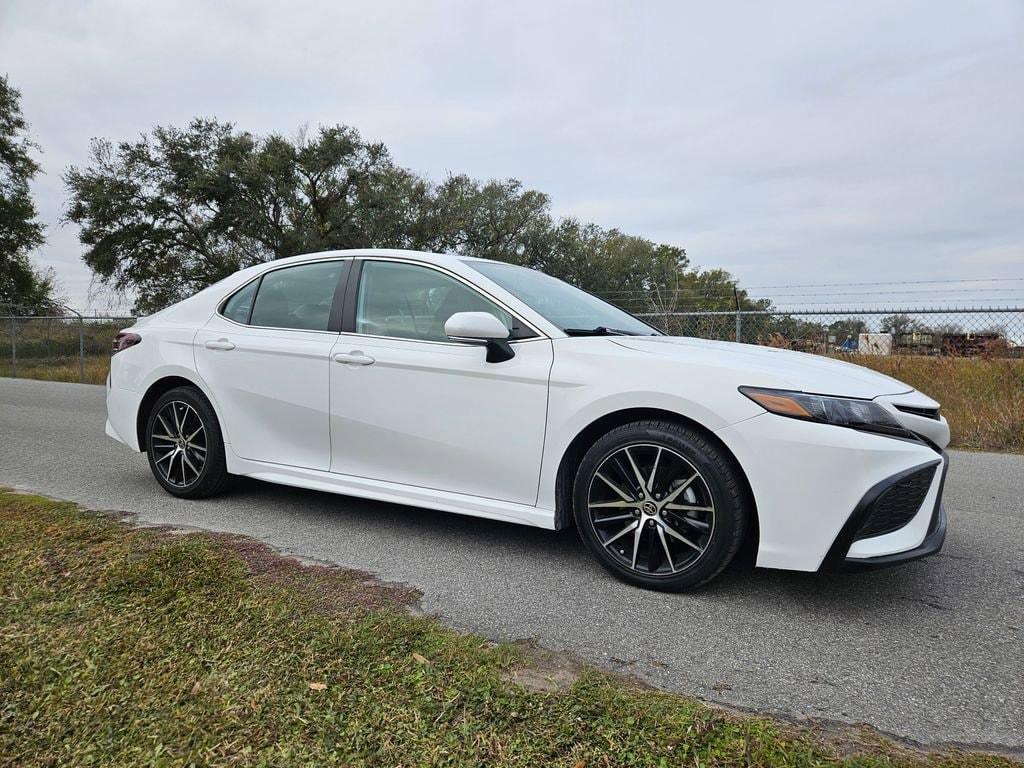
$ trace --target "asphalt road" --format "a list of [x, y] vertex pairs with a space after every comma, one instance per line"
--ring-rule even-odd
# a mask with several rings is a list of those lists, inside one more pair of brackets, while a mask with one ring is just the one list
[[638, 676], [659, 687], [758, 711], [867, 723], [892, 734], [930, 744], [950, 742], [1024, 749], [1024, 456], [955, 453], [947, 486], [949, 533], [944, 550], [933, 558], [884, 571], [826, 576], [769, 571], [729, 572], [698, 594], [674, 595], [646, 592], [616, 582], [592, 561], [572, 532], [558, 533], [248, 481], [228, 496], [199, 502], [180, 501], [159, 490], [144, 459], [104, 436], [103, 387], [0, 379], [0, 484], [73, 500], [95, 509], [126, 511], [145, 521], [248, 534], [282, 551], [372, 572], [383, 580], [411, 584], [423, 590], [422, 608], [457, 627], [498, 639], [534, 638], [544, 645]]

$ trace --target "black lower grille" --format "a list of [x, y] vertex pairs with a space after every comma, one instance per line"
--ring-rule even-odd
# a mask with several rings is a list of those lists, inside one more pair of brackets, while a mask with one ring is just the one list
[[937, 407], [922, 407], [896, 404], [895, 406], [899, 411], [938, 421], [940, 417], [940, 409]]
[[871, 506], [854, 539], [858, 540], [883, 535], [897, 530], [907, 524], [920, 510], [934, 477], [938, 465], [931, 465], [907, 476], [884, 491]]

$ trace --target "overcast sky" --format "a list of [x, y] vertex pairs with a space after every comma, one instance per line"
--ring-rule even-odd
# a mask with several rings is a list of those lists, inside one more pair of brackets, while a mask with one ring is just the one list
[[294, 132], [302, 125], [346, 123], [389, 146], [399, 163], [438, 180], [451, 170], [479, 177], [514, 177], [552, 196], [554, 214], [571, 215], [686, 248], [694, 265], [728, 268], [745, 286], [887, 281], [915, 302], [966, 297], [941, 284], [907, 285], [905, 281], [1003, 277], [985, 296], [1024, 300], [1024, 272], [1024, 5], [1019, 0], [966, 2], [558, 2], [516, 3], [446, 2], [65, 2], [0, 1], [0, 68], [23, 93], [23, 110], [41, 147], [44, 174], [34, 186], [49, 241], [34, 257], [55, 268], [73, 306], [86, 306], [90, 281], [74, 226], [58, 224], [65, 200], [61, 174], [69, 164], [86, 162], [90, 137], [132, 138], [158, 124], [184, 124], [195, 116], [213, 116], [253, 132]]

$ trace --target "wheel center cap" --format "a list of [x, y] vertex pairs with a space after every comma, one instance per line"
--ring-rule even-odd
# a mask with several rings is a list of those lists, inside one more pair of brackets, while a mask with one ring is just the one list
[[643, 503], [642, 507], [642, 511], [648, 516], [652, 516], [656, 515], [657, 511], [657, 505], [652, 501], [648, 500]]

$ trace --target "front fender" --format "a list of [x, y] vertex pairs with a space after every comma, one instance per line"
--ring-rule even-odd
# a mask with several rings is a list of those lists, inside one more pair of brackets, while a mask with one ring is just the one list
[[763, 413], [763, 409], [738, 392], [737, 372], [725, 366], [702, 367], [699, 375], [688, 376], [685, 367], [674, 361], [631, 350], [611, 343], [606, 339], [570, 339], [568, 344], [557, 344], [550, 382], [547, 427], [538, 498], [538, 507], [554, 510], [556, 501], [556, 483], [559, 466], [571, 444], [587, 427], [610, 415], [631, 410], [657, 410], [681, 416], [715, 432], [743, 420]]

